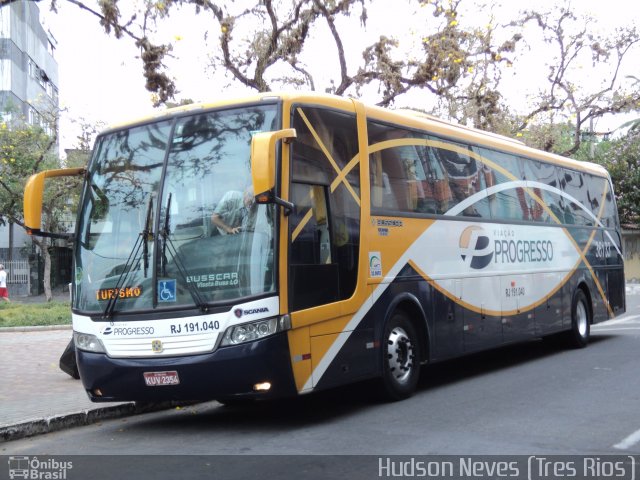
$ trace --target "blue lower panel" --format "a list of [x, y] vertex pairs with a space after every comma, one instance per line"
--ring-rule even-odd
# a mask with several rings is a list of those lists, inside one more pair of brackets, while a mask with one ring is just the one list
[[[77, 359], [83, 385], [92, 401], [148, 401], [153, 402], [169, 400], [185, 401], [200, 400], [239, 396], [271, 397], [291, 396], [297, 394], [289, 357], [288, 339], [285, 332], [265, 339], [237, 346], [221, 347], [211, 354], [165, 358], [123, 359], [77, 350]], [[145, 384], [143, 372], [174, 371], [178, 372], [180, 384], [150, 387]], [[264, 393], [254, 393], [253, 384], [267, 381], [272, 384], [271, 391]], [[94, 395], [95, 388], [102, 392], [102, 396]]]

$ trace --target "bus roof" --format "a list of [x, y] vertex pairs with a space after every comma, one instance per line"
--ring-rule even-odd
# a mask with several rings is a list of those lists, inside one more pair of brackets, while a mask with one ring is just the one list
[[[365, 111], [368, 118], [426, 131], [465, 143], [477, 145], [531, 158], [608, 178], [607, 170], [598, 164], [576, 160], [529, 147], [519, 140], [451, 122], [439, 118], [419, 111], [403, 109], [394, 110], [365, 104]], [[268, 92], [211, 102], [204, 102], [175, 107], [131, 121], [110, 126], [105, 132], [152, 121], [157, 121], [186, 113], [228, 106], [274, 100], [285, 100], [291, 102], [304, 102], [315, 103], [341, 109], [352, 109], [353, 99], [315, 92]]]

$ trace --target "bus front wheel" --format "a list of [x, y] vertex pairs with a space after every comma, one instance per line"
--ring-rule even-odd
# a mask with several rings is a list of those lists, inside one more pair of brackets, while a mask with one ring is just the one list
[[416, 388], [420, 373], [420, 360], [419, 343], [415, 328], [404, 312], [396, 312], [387, 322], [384, 329], [381, 348], [382, 362], [382, 392], [385, 398], [392, 401], [400, 400], [410, 397]]
[[571, 317], [571, 330], [567, 334], [568, 343], [575, 348], [582, 348], [586, 346], [589, 340], [590, 333], [591, 311], [588, 300], [583, 290], [579, 288], [574, 292], [572, 300]]

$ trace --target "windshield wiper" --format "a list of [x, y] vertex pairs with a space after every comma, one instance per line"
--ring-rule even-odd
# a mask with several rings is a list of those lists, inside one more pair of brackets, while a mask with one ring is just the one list
[[[165, 213], [165, 219], [163, 227], [160, 231], [159, 234], [163, 241], [161, 253], [161, 267], [162, 275], [166, 277], [166, 268], [167, 264], [166, 251], [168, 250], [174, 261], [177, 270], [192, 298], [196, 306], [204, 313], [208, 311], [208, 307], [195, 286], [187, 280], [187, 274], [182, 257], [171, 240], [170, 235], [170, 211], [172, 194], [169, 193]], [[157, 300], [155, 298], [154, 305]]]
[[133, 266], [139, 259], [140, 250], [142, 249], [144, 272], [144, 276], [147, 277], [148, 265], [148, 242], [152, 237], [153, 233], [150, 229], [153, 200], [150, 197], [145, 218], [145, 224], [144, 229], [140, 232], [125, 264], [123, 269], [118, 278], [115, 285], [113, 295], [109, 298], [102, 317], [107, 319], [112, 317], [116, 303], [120, 295], [120, 291], [129, 276]]
[[149, 254], [148, 241], [153, 241], [152, 224], [152, 220], [151, 216], [152, 212], [152, 198], [150, 198], [145, 220], [145, 227], [141, 233], [143, 236], [143, 261], [144, 275], [145, 279], [147, 276], [149, 265]]

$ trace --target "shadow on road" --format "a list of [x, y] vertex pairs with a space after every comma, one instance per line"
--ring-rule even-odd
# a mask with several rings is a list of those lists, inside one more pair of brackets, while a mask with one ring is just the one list
[[[245, 429], [249, 432], [257, 431], [274, 433], [321, 424], [333, 422], [344, 416], [364, 414], [370, 409], [380, 409], [380, 416], [402, 404], [384, 402], [378, 394], [377, 381], [371, 380], [291, 399], [261, 402], [238, 406], [223, 406], [215, 402], [203, 403], [170, 413], [154, 414], [134, 425], [129, 425], [130, 429], [142, 428], [148, 434], [154, 431], [166, 433], [173, 428], [179, 428], [181, 432], [203, 433], [231, 431], [237, 433]], [[497, 349], [431, 365], [424, 369], [414, 401], [427, 401], [430, 393], [447, 386], [507, 369], [521, 366], [552, 357], [588, 351], [599, 344], [615, 337], [600, 334], [592, 337], [590, 346], [585, 350], [571, 350], [555, 339], [540, 340], [508, 346]]]
[[451, 384], [471, 378], [496, 372], [500, 370], [512, 368], [533, 361], [571, 352], [587, 351], [600, 343], [616, 336], [600, 335], [590, 337], [589, 346], [584, 350], [568, 348], [563, 338], [554, 336], [527, 342], [515, 344], [488, 351], [471, 354], [466, 356], [432, 365], [423, 372], [419, 386], [419, 391], [426, 391]]

